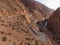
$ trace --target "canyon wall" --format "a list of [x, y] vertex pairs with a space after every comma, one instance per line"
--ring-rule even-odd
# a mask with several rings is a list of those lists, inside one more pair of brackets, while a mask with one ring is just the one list
[[58, 8], [49, 18], [48, 22], [48, 26], [47, 27], [50, 32], [53, 36], [53, 38], [52, 36], [53, 40], [55, 40], [55, 43], [56, 41], [58, 45], [60, 45], [60, 8]]

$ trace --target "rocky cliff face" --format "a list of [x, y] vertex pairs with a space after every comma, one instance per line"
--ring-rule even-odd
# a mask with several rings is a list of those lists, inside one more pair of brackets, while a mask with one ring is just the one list
[[[34, 38], [29, 32], [27, 28], [32, 21], [37, 22], [35, 21], [41, 20], [45, 20], [43, 19], [47, 18], [52, 14], [53, 10], [40, 3], [33, 0], [0, 0], [0, 45], [46, 45], [44, 43], [40, 41], [36, 41]], [[33, 26], [33, 28], [34, 28], [34, 27]]]
[[48, 23], [48, 29], [51, 33], [53, 36], [54, 41], [55, 39], [55, 43], [56, 41], [58, 45], [60, 45], [60, 8], [58, 8], [50, 17]]

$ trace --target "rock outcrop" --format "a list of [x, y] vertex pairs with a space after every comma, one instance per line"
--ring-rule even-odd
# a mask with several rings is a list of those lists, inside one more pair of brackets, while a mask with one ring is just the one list
[[29, 24], [33, 21], [35, 22], [39, 20], [44, 20], [46, 18], [50, 17], [50, 16], [53, 12], [54, 10], [51, 9], [40, 3], [33, 0], [0, 0], [0, 45], [46, 45], [44, 43], [40, 41], [36, 41], [29, 32], [27, 28], [28, 26], [29, 28]]
[[53, 40], [56, 42], [57, 42], [58, 45], [60, 45], [60, 8], [59, 8], [49, 17], [48, 26], [47, 25], [48, 29], [53, 36]]

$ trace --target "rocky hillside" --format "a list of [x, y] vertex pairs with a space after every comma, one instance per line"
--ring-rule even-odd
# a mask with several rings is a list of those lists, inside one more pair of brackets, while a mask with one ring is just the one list
[[[54, 10], [51, 9], [40, 3], [33, 0], [0, 0], [0, 45], [49, 45], [49, 43], [48, 42], [44, 43], [41, 41], [36, 40], [29, 32], [29, 29], [28, 28], [32, 21], [35, 23], [40, 20], [44, 20], [46, 18], [50, 17], [50, 16]], [[33, 29], [35, 28], [33, 24], [32, 30]], [[47, 41], [47, 38], [46, 39]], [[45, 41], [44, 40], [44, 42], [45, 42]]]

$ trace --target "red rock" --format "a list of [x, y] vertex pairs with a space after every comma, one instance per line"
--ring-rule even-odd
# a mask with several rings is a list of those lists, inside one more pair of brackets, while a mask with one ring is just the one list
[[58, 8], [50, 17], [48, 23], [48, 29], [54, 37], [53, 38], [58, 44], [59, 45], [60, 45], [60, 8]]

